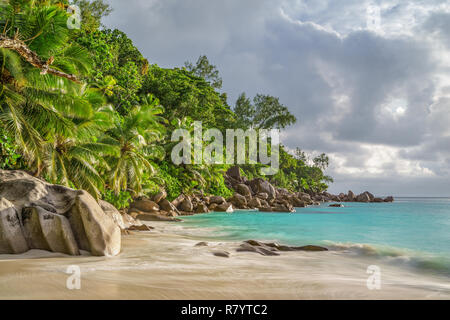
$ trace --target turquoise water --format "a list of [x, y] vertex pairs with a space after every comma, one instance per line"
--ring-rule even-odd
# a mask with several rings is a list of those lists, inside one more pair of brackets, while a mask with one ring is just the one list
[[433, 267], [450, 271], [450, 198], [399, 198], [393, 203], [375, 203], [371, 204], [355, 203], [346, 203], [344, 208], [331, 208], [326, 204], [305, 208], [297, 208], [296, 213], [265, 213], [250, 211], [238, 211], [232, 214], [218, 213], [188, 217], [184, 218], [186, 226], [209, 228], [214, 228], [214, 232], [207, 237], [214, 239], [243, 240], [253, 239], [264, 240], [272, 240], [292, 245], [316, 244], [336, 248], [350, 248], [365, 244], [366, 254], [371, 247], [374, 253], [381, 255], [398, 256], [421, 257], [421, 263]]

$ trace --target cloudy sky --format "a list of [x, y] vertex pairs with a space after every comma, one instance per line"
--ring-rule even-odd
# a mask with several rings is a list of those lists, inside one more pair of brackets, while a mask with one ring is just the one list
[[230, 105], [242, 91], [251, 96], [261, 93], [277, 96], [299, 119], [298, 123], [284, 132], [282, 142], [291, 148], [299, 147], [313, 153], [326, 152], [331, 157], [331, 167], [327, 172], [336, 179], [330, 190], [335, 193], [352, 189], [356, 192], [369, 190], [379, 195], [415, 196], [450, 196], [450, 4], [448, 0], [378, 1], [343, 0], [108, 0], [115, 10], [104, 22], [107, 27], [120, 29], [128, 34], [150, 62], [165, 67], [182, 66], [186, 60], [194, 61], [203, 53], [218, 67], [224, 82], [223, 90], [229, 94]]

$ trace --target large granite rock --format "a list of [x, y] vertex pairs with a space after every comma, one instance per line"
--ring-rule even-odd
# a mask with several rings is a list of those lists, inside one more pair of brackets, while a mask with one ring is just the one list
[[215, 204], [220, 205], [226, 202], [226, 201], [223, 197], [219, 196], [213, 196], [209, 198], [210, 205], [211, 204]]
[[159, 211], [160, 207], [155, 202], [145, 198], [134, 201], [130, 206], [130, 207], [131, 212], [133, 209], [138, 211], [150, 213]]
[[258, 178], [251, 181], [250, 182], [250, 186], [254, 193], [256, 194], [261, 193], [265, 193], [268, 195], [268, 199], [272, 199], [276, 198], [276, 191], [274, 187], [267, 181], [261, 178]]
[[27, 243], [23, 234], [22, 226], [17, 210], [11, 202], [4, 198], [0, 197], [0, 254], [16, 254], [23, 253], [29, 250]]
[[245, 197], [250, 198], [252, 197], [252, 193], [250, 187], [244, 184], [238, 184], [236, 187], [236, 191], [241, 195]]
[[41, 207], [53, 213], [62, 214], [66, 213], [73, 205], [78, 191], [58, 185], [53, 185], [32, 176], [22, 171], [12, 171], [0, 170], [0, 197], [7, 199], [13, 204], [19, 214], [23, 208], [37, 206]]
[[159, 204], [161, 200], [166, 199], [167, 195], [166, 190], [165, 192], [164, 190], [160, 192], [156, 195], [155, 195], [153, 199], [155, 203]]
[[113, 256], [119, 254], [121, 249], [121, 234], [120, 229], [111, 218], [106, 215], [92, 196], [85, 191], [80, 191], [75, 200], [75, 204], [71, 209], [69, 213], [69, 218], [72, 228], [75, 232], [75, 237], [79, 236], [77, 240], [81, 239], [81, 244], [80, 248], [89, 251], [94, 255], [101, 256]]
[[192, 201], [188, 198], [186, 197], [180, 204], [178, 207], [179, 210], [186, 212], [192, 212], [194, 207], [193, 206]]
[[238, 193], [235, 193], [234, 196], [229, 199], [229, 202], [233, 204], [236, 208], [244, 209], [247, 205], [247, 201], [246, 197]]
[[79, 255], [80, 252], [69, 222], [67, 218], [63, 216], [49, 212], [42, 208], [37, 207], [23, 209], [22, 218], [25, 237], [30, 248], [44, 250], [72, 255]]
[[128, 228], [128, 227], [125, 222], [122, 215], [120, 213], [113, 205], [105, 201], [101, 200], [99, 200], [99, 204], [102, 209], [106, 215], [110, 217], [121, 230], [124, 230]]
[[172, 211], [177, 213], [178, 215], [179, 213], [179, 212], [177, 208], [171, 202], [166, 199], [162, 199], [159, 203], [159, 205], [162, 210], [167, 212], [171, 212]]

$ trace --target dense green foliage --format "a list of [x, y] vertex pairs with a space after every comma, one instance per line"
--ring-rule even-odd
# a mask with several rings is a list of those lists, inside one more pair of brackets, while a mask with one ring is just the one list
[[[75, 75], [83, 81], [79, 83], [49, 74], [43, 74], [13, 50], [0, 48], [0, 169], [24, 169], [51, 182], [87, 190], [97, 197], [102, 197], [120, 208], [126, 207], [134, 196], [156, 194], [160, 188], [165, 188], [171, 200], [181, 193], [202, 192], [228, 197], [233, 193], [225, 185], [223, 177], [229, 165], [174, 165], [170, 159], [170, 153], [174, 143], [170, 141], [172, 130], [182, 128], [192, 132], [194, 121], [202, 121], [203, 129], [216, 128], [223, 132], [229, 128], [286, 128], [297, 120], [276, 97], [259, 94], [252, 100], [241, 94], [233, 109], [227, 102], [227, 95], [219, 91], [223, 85], [217, 69], [204, 55], [194, 64], [187, 62], [183, 68], [165, 69], [148, 62], [125, 34], [118, 30], [109, 30], [101, 28], [101, 18], [112, 11], [104, 0], [74, 0], [81, 9], [82, 26], [79, 30], [67, 28], [69, 1], [43, 0], [8, 0], [0, 8], [0, 29], [6, 37], [21, 40], [44, 61], [48, 60], [54, 69]], [[269, 179], [276, 185], [295, 191], [302, 190], [323, 191], [331, 179], [322, 172], [328, 165], [328, 159], [324, 154], [310, 162], [301, 151], [292, 154], [281, 148], [281, 170]], [[243, 173], [251, 178], [258, 177], [260, 165], [243, 165]]]

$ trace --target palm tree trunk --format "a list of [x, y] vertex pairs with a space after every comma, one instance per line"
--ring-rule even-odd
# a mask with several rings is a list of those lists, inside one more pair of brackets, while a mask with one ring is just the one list
[[55, 69], [50, 68], [52, 61], [43, 62], [36, 53], [29, 49], [27, 45], [23, 41], [16, 39], [12, 39], [0, 34], [0, 48], [4, 48], [12, 50], [17, 52], [21, 56], [29, 63], [33, 66], [41, 70], [41, 74], [51, 74], [60, 77], [62, 77], [75, 82], [80, 83], [79, 79], [74, 75], [65, 73]]

